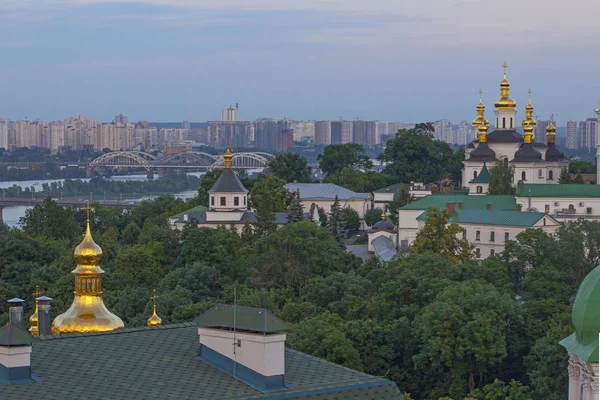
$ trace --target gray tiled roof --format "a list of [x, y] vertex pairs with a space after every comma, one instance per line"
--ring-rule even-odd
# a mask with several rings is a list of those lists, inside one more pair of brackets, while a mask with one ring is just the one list
[[[252, 211], [245, 211], [240, 221], [234, 220], [229, 221], [227, 220], [211, 221], [207, 221], [206, 212], [194, 212], [184, 213], [178, 218], [176, 222], [181, 223], [185, 223], [185, 215], [187, 214], [189, 220], [195, 220], [199, 224], [221, 224], [225, 225], [233, 223], [242, 223], [242, 224], [246, 222], [253, 223], [256, 221], [256, 212]], [[287, 213], [279, 212], [274, 213], [274, 223], [282, 225], [287, 223]]]
[[397, 253], [395, 248], [394, 243], [389, 237], [383, 236], [379, 236], [373, 240], [373, 244], [375, 253], [382, 261], [387, 262], [391, 261]]
[[337, 194], [339, 200], [346, 200], [361, 199], [368, 200], [371, 196], [367, 193], [357, 193], [350, 190], [331, 183], [314, 184], [312, 183], [291, 183], [286, 185], [286, 188], [291, 192], [299, 191], [301, 200], [334, 200]]
[[401, 183], [397, 183], [389, 186], [378, 189], [373, 191], [375, 193], [395, 193], [399, 191], [403, 188], [405, 184]]
[[264, 394], [227, 374], [195, 357], [201, 351], [196, 326], [190, 323], [186, 323], [150, 328], [133, 328], [105, 333], [71, 334], [45, 338], [34, 343], [31, 357], [32, 371], [42, 382], [16, 385], [0, 385], [0, 400], [15, 399], [23, 400], [36, 399], [55, 400], [86, 399], [181, 399], [224, 400], [308, 398], [322, 400], [345, 399], [360, 399], [373, 400], [402, 399], [394, 383], [340, 366], [287, 348], [285, 358], [286, 382], [292, 389], [286, 391]]
[[209, 191], [209, 193], [246, 193], [248, 192], [237, 176], [232, 169], [228, 168], [224, 168], [219, 177], [215, 183]]

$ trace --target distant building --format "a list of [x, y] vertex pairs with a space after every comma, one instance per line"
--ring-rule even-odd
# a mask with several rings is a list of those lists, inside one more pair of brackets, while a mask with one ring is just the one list
[[569, 149], [577, 149], [578, 147], [577, 134], [577, 122], [572, 120], [566, 122], [566, 148]]
[[331, 144], [342, 144], [351, 143], [353, 140], [353, 123], [350, 121], [333, 121], [331, 124]]
[[327, 145], [331, 144], [331, 121], [315, 121], [315, 144], [320, 145]]
[[9, 141], [9, 121], [5, 119], [0, 119], [0, 148], [8, 149]]
[[238, 121], [239, 119], [238, 111], [238, 106], [236, 103], [236, 107], [230, 106], [229, 108], [222, 110], [222, 121]]
[[116, 116], [115, 115], [114, 122], [116, 124], [122, 124], [124, 125], [128, 123], [128, 117], [123, 115], [124, 114], [120, 114]]
[[579, 148], [583, 148], [592, 149], [596, 147], [596, 137], [597, 133], [596, 131], [597, 123], [597, 119], [594, 118], [590, 118], [586, 120], [579, 123], [579, 136], [578, 140]]
[[249, 130], [251, 123], [248, 121], [208, 121], [207, 127], [208, 137], [208, 144], [217, 148], [226, 148], [228, 145], [235, 148], [244, 148], [249, 146]]
[[315, 137], [315, 121], [290, 121], [291, 126], [290, 127], [294, 132], [294, 136], [293, 140], [298, 142], [307, 141], [314, 141]]
[[552, 120], [539, 120], [538, 119], [537, 124], [535, 131], [535, 137], [534, 139], [536, 142], [543, 143], [546, 141], [546, 131], [548, 127], [551, 123], [555, 126], [556, 126], [556, 121]]
[[182, 128], [184, 129], [191, 130], [191, 125], [190, 121], [186, 121], [188, 120], [182, 122]]
[[435, 139], [449, 143], [453, 143], [453, 135], [452, 130], [453, 132], [453, 126], [451, 122], [447, 120], [441, 120], [435, 122], [434, 127], [434, 137]]
[[279, 152], [283, 152], [294, 146], [294, 129], [283, 129], [278, 133], [276, 150]]

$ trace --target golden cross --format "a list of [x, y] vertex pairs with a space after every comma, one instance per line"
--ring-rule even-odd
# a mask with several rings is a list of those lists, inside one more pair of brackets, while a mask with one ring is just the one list
[[35, 298], [36, 298], [40, 297], [39, 286], [40, 285], [36, 284], [35, 292], [31, 294], [35, 296]]
[[149, 299], [153, 300], [154, 304], [155, 305], [156, 305], [156, 301], [158, 298], [158, 297], [156, 293], [156, 289], [154, 287], [153, 292], [153, 294], [151, 298]]
[[506, 75], [506, 70], [508, 67], [507, 63], [505, 61], [502, 66], [504, 70], [504, 75]]
[[482, 94], [483, 92], [481, 88], [479, 89], [480, 101], [481, 103], [482, 101]]
[[86, 200], [86, 210], [87, 220], [88, 224], [90, 222], [91, 206], [89, 200]]

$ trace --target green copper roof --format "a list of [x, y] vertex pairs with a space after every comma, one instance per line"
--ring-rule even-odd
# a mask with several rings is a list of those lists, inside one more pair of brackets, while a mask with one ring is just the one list
[[36, 338], [29, 334], [28, 332], [11, 322], [9, 322], [0, 329], [0, 346], [18, 346], [29, 345], [35, 342]]
[[599, 362], [598, 346], [599, 346], [598, 337], [600, 330], [600, 266], [598, 266], [587, 275], [581, 284], [577, 293], [575, 302], [572, 309], [572, 322], [576, 332], [564, 339], [559, 343], [570, 352], [576, 355], [585, 361], [595, 363]]
[[[510, 211], [502, 210], [498, 211], [490, 210], [481, 210], [467, 209], [457, 210], [450, 217], [449, 222], [469, 224], [494, 225], [505, 226], [532, 227], [542, 218], [547, 215], [543, 212], [528, 212]], [[427, 210], [416, 218], [419, 220], [426, 220]], [[547, 216], [551, 220], [553, 217]]]
[[201, 347], [196, 326], [191, 323], [154, 327], [127, 328], [110, 332], [42, 337], [33, 344], [31, 359], [31, 371], [42, 380], [37, 383], [0, 386], [0, 399], [33, 399], [56, 400], [75, 399], [98, 400], [108, 399], [215, 400], [239, 400], [260, 399], [264, 400], [297, 399], [332, 400], [342, 399], [357, 400], [398, 400], [402, 398], [396, 385], [391, 381], [346, 368], [330, 362], [289, 349], [285, 349], [285, 380], [290, 390], [265, 394], [197, 358]]
[[198, 326], [227, 328], [258, 332], [269, 333], [282, 332], [290, 329], [290, 326], [276, 316], [265, 309], [240, 306], [235, 307], [231, 305], [219, 304], [214, 306], [195, 320]]
[[570, 197], [574, 198], [587, 197], [600, 197], [600, 185], [584, 184], [521, 184], [517, 186], [516, 193], [517, 197], [528, 197], [531, 190], [531, 197]]
[[490, 174], [485, 163], [481, 171], [478, 176], [474, 179], [469, 182], [471, 183], [488, 183], [489, 185], [490, 179]]
[[455, 202], [458, 209], [458, 203], [463, 202], [463, 209], [486, 209], [486, 204], [491, 204], [494, 210], [516, 210], [516, 201], [514, 196], [506, 195], [479, 195], [457, 194], [434, 194], [420, 198], [409, 204], [401, 208], [401, 210], [425, 210], [432, 207], [436, 207], [444, 210], [449, 202]]
[[187, 213], [194, 212], [203, 212], [207, 211], [207, 208], [204, 206], [199, 205], [174, 215], [168, 218], [178, 218]]

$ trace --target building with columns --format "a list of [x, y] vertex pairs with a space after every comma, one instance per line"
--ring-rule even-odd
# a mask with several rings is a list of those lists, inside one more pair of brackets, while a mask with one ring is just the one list
[[462, 187], [469, 187], [473, 185], [472, 181], [482, 172], [485, 162], [489, 168], [498, 161], [515, 167], [514, 184], [521, 182], [528, 183], [557, 183], [562, 168], [568, 167], [568, 162], [555, 146], [556, 140], [556, 129], [551, 122], [546, 129], [546, 143], [536, 142], [533, 136], [537, 123], [533, 117], [533, 106], [530, 98], [525, 110], [525, 118], [521, 123], [522, 134], [517, 131], [517, 114], [516, 103], [510, 96], [510, 85], [507, 79], [505, 69], [504, 78], [500, 85], [501, 96], [494, 105], [495, 130], [489, 133], [489, 123], [485, 116], [485, 108], [481, 96], [477, 109], [477, 117], [471, 125], [479, 131], [478, 138], [469, 144], [465, 150], [465, 158], [462, 179]]
[[575, 332], [559, 343], [568, 351], [569, 359], [568, 367], [569, 379], [569, 390], [568, 400], [598, 400], [600, 391], [599, 366], [599, 343], [600, 321], [600, 309], [596, 306], [600, 300], [600, 265], [587, 275], [579, 287], [572, 310], [572, 321]]

